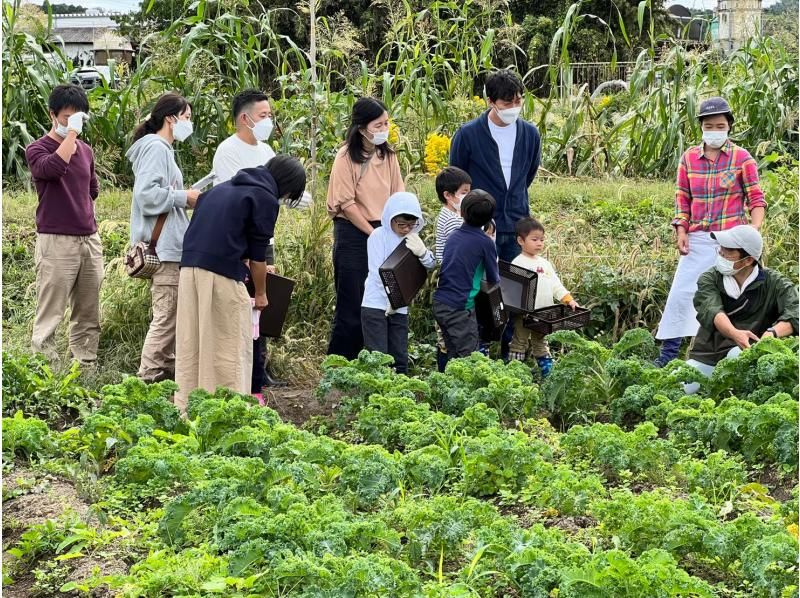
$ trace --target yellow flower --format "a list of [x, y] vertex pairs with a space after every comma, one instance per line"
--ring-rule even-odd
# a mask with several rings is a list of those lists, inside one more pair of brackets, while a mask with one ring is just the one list
[[601, 111], [610, 105], [612, 101], [612, 97], [609, 95], [604, 95], [598, 100], [597, 105], [598, 110], [602, 110]]
[[796, 524], [789, 524], [791, 525], [787, 526], [787, 531], [796, 539], [798, 539], [798, 525]]
[[399, 142], [399, 128], [391, 118], [389, 121], [389, 135], [388, 140], [393, 146]]
[[449, 160], [450, 142], [450, 138], [445, 135], [432, 133], [428, 136], [425, 148], [424, 161], [424, 167], [426, 172], [432, 175], [436, 175], [440, 170], [448, 164]]

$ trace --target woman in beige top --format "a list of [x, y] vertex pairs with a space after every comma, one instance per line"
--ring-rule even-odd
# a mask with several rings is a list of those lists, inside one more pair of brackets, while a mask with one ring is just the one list
[[384, 206], [393, 193], [404, 190], [404, 183], [396, 154], [388, 144], [389, 120], [387, 109], [383, 103], [373, 98], [360, 98], [354, 104], [345, 144], [338, 152], [334, 161], [328, 186], [327, 207], [334, 223], [333, 261], [336, 292], [336, 305], [328, 353], [341, 355], [349, 359], [355, 359], [363, 346], [361, 323], [361, 303], [368, 271], [367, 240], [372, 231], [379, 226]]

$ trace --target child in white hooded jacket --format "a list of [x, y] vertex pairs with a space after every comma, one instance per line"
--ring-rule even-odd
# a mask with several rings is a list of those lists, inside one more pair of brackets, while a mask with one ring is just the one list
[[391, 355], [395, 361], [395, 370], [399, 373], [406, 373], [408, 364], [408, 307], [392, 309], [379, 274], [379, 268], [401, 242], [405, 242], [407, 247], [420, 261], [425, 268], [432, 269], [436, 263], [432, 252], [428, 250], [418, 234], [425, 223], [417, 196], [408, 192], [399, 192], [390, 196], [384, 208], [381, 220], [382, 226], [375, 229], [368, 238], [367, 247], [369, 268], [361, 308], [361, 319], [365, 348]]

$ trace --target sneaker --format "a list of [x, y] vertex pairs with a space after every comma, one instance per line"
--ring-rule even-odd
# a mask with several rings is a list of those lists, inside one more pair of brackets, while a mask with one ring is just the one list
[[265, 406], [266, 403], [262, 393], [252, 393], [252, 396], [256, 398], [257, 399], [260, 406]]

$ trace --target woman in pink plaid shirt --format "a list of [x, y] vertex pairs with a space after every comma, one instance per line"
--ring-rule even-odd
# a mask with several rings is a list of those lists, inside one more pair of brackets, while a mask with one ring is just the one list
[[727, 101], [718, 96], [702, 101], [698, 117], [702, 130], [702, 143], [687, 150], [681, 158], [677, 173], [675, 217], [672, 222], [677, 234], [677, 246], [680, 256], [677, 268], [656, 337], [663, 342], [657, 363], [662, 366], [678, 356], [683, 337], [695, 336], [699, 328], [693, 303], [699, 276], [714, 265], [718, 248], [710, 233], [749, 223], [758, 229], [763, 222], [766, 204], [759, 182], [757, 164], [748, 151], [734, 144], [728, 138], [734, 119]]

